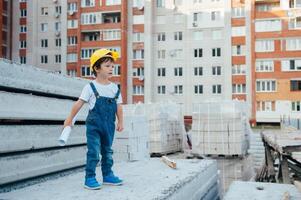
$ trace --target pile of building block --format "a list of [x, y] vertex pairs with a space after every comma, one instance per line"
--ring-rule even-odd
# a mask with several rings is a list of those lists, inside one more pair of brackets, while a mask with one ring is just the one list
[[119, 161], [133, 161], [142, 160], [150, 158], [148, 145], [149, 137], [148, 123], [145, 116], [141, 116], [135, 115], [137, 116], [126, 115], [129, 113], [125, 113], [124, 120], [124, 130], [121, 132], [115, 132], [115, 137], [113, 143], [113, 148], [114, 152], [113, 156], [114, 160]]
[[183, 116], [179, 105], [171, 102], [166, 103], [158, 103], [144, 104], [128, 105], [124, 106], [124, 113], [128, 113], [135, 116], [145, 116], [147, 119], [149, 135], [149, 154], [163, 154], [181, 151], [182, 149], [182, 144], [184, 129], [184, 125]]
[[248, 148], [249, 142], [249, 134], [248, 123], [245, 110], [242, 102], [232, 101], [228, 102], [226, 101], [224, 102], [215, 102], [203, 103], [195, 105], [194, 106], [192, 129], [192, 153], [199, 155], [245, 155]]

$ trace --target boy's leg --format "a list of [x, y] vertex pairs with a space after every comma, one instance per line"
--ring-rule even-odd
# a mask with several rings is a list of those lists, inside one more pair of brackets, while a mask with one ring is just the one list
[[113, 174], [112, 170], [113, 162], [113, 156], [112, 158], [113, 153], [112, 146], [114, 137], [115, 125], [114, 127], [110, 126], [103, 126], [104, 130], [105, 129], [101, 136], [101, 153], [102, 157], [101, 162], [102, 173], [103, 177], [109, 175]]
[[88, 178], [92, 178], [96, 176], [95, 169], [96, 171], [96, 166], [99, 161], [100, 145], [100, 136], [97, 130], [96, 131], [96, 127], [89, 125], [87, 125], [87, 130], [86, 134], [87, 138], [87, 145], [88, 151], [87, 151], [86, 170], [86, 179]]

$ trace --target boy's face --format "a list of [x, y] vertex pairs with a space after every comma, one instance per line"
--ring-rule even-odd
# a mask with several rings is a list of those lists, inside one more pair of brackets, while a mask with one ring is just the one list
[[112, 76], [113, 71], [114, 67], [114, 63], [110, 61], [106, 61], [108, 62], [104, 62], [102, 63], [100, 68], [95, 70], [97, 74], [97, 76], [100, 76], [104, 78], [111, 78]]

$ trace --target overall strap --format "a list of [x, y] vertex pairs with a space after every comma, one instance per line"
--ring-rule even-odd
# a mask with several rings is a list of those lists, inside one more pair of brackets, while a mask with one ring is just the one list
[[96, 89], [93, 83], [91, 82], [90, 81], [90, 85], [93, 91], [96, 98], [100, 97], [99, 96], [99, 94]]
[[118, 98], [120, 93], [120, 89], [118, 87], [118, 90], [114, 98], [116, 101]]

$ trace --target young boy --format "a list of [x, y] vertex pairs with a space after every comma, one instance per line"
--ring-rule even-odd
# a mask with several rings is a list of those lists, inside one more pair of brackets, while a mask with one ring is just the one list
[[120, 92], [117, 85], [109, 81], [109, 79], [112, 75], [113, 69], [113, 65], [119, 56], [117, 52], [112, 51], [105, 49], [100, 49], [95, 51], [90, 58], [90, 64], [91, 70], [96, 77], [91, 83], [86, 85], [77, 101], [73, 106], [70, 114], [64, 123], [64, 126], [71, 126], [72, 120], [81, 108], [85, 102], [88, 102], [90, 110], [86, 120], [86, 126], [87, 146], [88, 150], [87, 154], [86, 171], [85, 182], [84, 187], [88, 189], [100, 189], [101, 185], [95, 178], [96, 174], [95, 173], [96, 166], [99, 161], [99, 154], [101, 153], [102, 157], [101, 162], [101, 166], [103, 178], [103, 184], [118, 185], [122, 185], [122, 180], [113, 174], [112, 168], [113, 162], [112, 156], [113, 152], [111, 148], [114, 136], [115, 128], [115, 121], [116, 115], [118, 120], [116, 130], [120, 132], [123, 130], [123, 114], [121, 105], [122, 99]]

